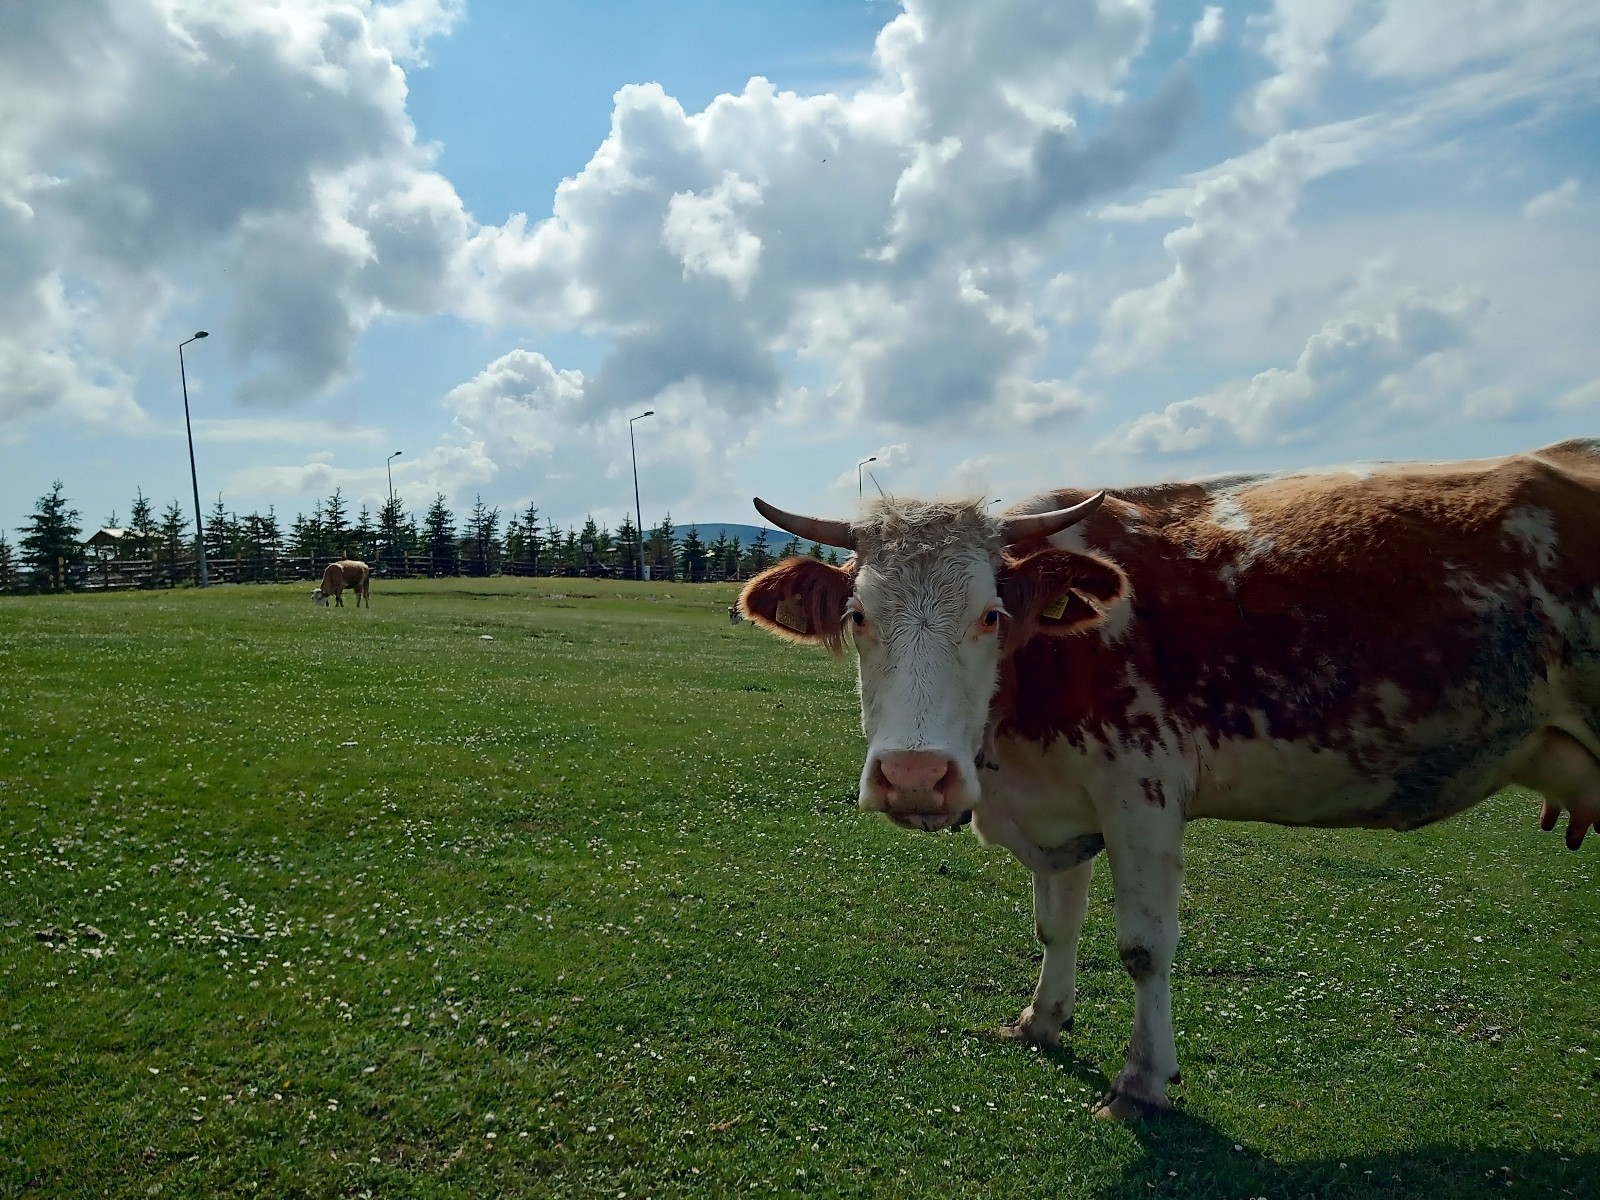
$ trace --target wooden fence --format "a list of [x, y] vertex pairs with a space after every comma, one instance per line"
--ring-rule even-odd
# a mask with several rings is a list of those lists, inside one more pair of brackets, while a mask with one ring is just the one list
[[[408, 555], [383, 557], [372, 563], [375, 578], [423, 578], [503, 576], [612, 579], [635, 578], [637, 570], [612, 567], [596, 562], [586, 567], [540, 562], [536, 564], [435, 555]], [[199, 574], [194, 556], [160, 557], [149, 559], [92, 559], [76, 564], [59, 563], [50, 584], [85, 591], [162, 588], [194, 584]], [[207, 576], [211, 584], [319, 581], [327, 561], [297, 556], [236, 556], [219, 558], [207, 557]], [[746, 578], [742, 573], [730, 574], [707, 570], [695, 582], [728, 582]], [[31, 573], [21, 568], [14, 573], [13, 588], [26, 587]], [[669, 579], [663, 568], [654, 566], [651, 577], [658, 582]], [[687, 582], [687, 574], [678, 568], [669, 578]]]
[[[96, 559], [64, 566], [66, 587], [75, 590], [100, 590], [171, 587], [196, 582], [198, 575], [197, 560], [191, 556], [171, 559], [164, 556], [153, 559]], [[324, 563], [305, 557], [237, 557], [228, 558], [207, 558], [207, 576], [210, 583], [284, 582], [298, 580], [320, 580]]]

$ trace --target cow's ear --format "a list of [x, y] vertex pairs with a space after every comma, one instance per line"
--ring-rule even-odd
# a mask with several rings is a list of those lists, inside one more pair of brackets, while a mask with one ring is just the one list
[[750, 579], [740, 596], [739, 607], [745, 617], [768, 631], [792, 641], [824, 644], [833, 654], [842, 651], [844, 610], [854, 586], [853, 562], [846, 570], [808, 557], [792, 557]]
[[1004, 562], [999, 575], [1000, 596], [1012, 620], [1007, 639], [1008, 650], [1018, 647], [1032, 635], [1065, 636], [1082, 632], [1105, 620], [1106, 608], [1128, 594], [1130, 582], [1120, 568], [1096, 556], [1051, 548]]

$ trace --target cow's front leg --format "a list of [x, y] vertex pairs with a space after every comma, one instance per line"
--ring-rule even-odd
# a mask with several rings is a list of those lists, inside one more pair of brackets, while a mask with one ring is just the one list
[[1043, 948], [1043, 962], [1032, 1002], [1005, 1030], [1006, 1034], [1044, 1046], [1059, 1046], [1061, 1030], [1071, 1028], [1075, 1003], [1076, 956], [1093, 872], [1092, 857], [1074, 868], [1058, 872], [1033, 872], [1033, 888], [1036, 934]]
[[1113, 1118], [1152, 1115], [1168, 1109], [1167, 1085], [1178, 1080], [1179, 1071], [1172, 1027], [1170, 977], [1178, 939], [1178, 916], [1183, 867], [1182, 844], [1183, 820], [1175, 797], [1162, 806], [1140, 795], [1104, 825], [1107, 853], [1112, 874], [1118, 954], [1135, 985], [1135, 1014], [1126, 1061], [1096, 1117]]

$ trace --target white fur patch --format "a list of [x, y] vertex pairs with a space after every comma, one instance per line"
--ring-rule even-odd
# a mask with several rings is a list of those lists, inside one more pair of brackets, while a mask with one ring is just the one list
[[1533, 554], [1540, 569], [1547, 569], [1553, 566], [1556, 560], [1558, 541], [1552, 516], [1547, 509], [1522, 506], [1509, 510], [1502, 524], [1504, 533], [1522, 544]]
[[1258, 535], [1254, 530], [1250, 516], [1238, 499], [1241, 493], [1260, 484], [1260, 478], [1221, 480], [1215, 490], [1208, 487], [1211, 497], [1210, 519], [1218, 528], [1240, 535], [1243, 541], [1243, 552], [1235, 569], [1246, 567], [1256, 559], [1271, 554], [1276, 546], [1272, 539]]

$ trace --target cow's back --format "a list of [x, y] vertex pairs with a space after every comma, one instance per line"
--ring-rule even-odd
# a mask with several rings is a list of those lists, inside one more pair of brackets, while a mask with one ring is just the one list
[[369, 575], [369, 568], [366, 563], [358, 560], [341, 560], [333, 566], [337, 567], [342, 577], [344, 586], [350, 588], [359, 588]]
[[[1114, 491], [1110, 501], [1066, 540], [1117, 562], [1133, 582], [1127, 613], [1081, 639], [1032, 639], [1009, 662], [1001, 697], [1003, 729], [1028, 739], [1151, 752], [1181, 735], [1209, 762], [1215, 786], [1302, 755], [1301, 770], [1349, 780], [1349, 798], [1329, 798], [1329, 813], [1264, 813], [1264, 819], [1415, 825], [1452, 811], [1522, 739], [1557, 716], [1583, 725], [1591, 753], [1600, 747], [1600, 468], [1596, 442], [1580, 440], [1517, 457], [1452, 464], [1391, 464]], [[1340, 805], [1368, 806], [1364, 818], [1352, 820]], [[1069, 504], [1081, 493], [1061, 492], [1048, 503]]]

